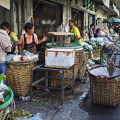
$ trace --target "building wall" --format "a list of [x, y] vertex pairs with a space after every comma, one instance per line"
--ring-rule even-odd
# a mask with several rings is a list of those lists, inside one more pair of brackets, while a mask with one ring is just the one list
[[99, 21], [98, 26], [98, 27], [102, 29], [102, 28], [106, 26], [108, 24], [104, 24], [101, 22], [105, 19], [107, 19], [107, 15], [106, 12], [105, 12], [101, 9], [99, 8], [97, 11], [96, 19]]
[[0, 24], [5, 21], [10, 23], [10, 10], [9, 10], [5, 8], [0, 6]]
[[[88, 30], [90, 28], [90, 24], [94, 24], [96, 28], [96, 11], [95, 10], [96, 8], [95, 8], [96, 6], [95, 6], [95, 2], [94, 1], [90, 2], [91, 0], [85, 0], [85, 5], [87, 10], [87, 12], [86, 12], [86, 28]], [[93, 22], [91, 22], [91, 19], [92, 19]], [[90, 16], [92, 16], [90, 17]], [[91, 18], [91, 17], [93, 17]]]

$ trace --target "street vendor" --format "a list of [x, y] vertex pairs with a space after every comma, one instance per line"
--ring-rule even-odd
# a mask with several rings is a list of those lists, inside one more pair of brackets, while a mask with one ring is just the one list
[[8, 22], [4, 22], [1, 24], [1, 28], [7, 32], [11, 40], [12, 47], [11, 52], [12, 53], [16, 52], [15, 51], [15, 43], [19, 42], [18, 41], [18, 38], [16, 34], [15, 33], [10, 31], [10, 26]]
[[74, 33], [73, 37], [72, 35], [71, 37], [71, 41], [75, 43], [80, 44], [82, 42], [79, 30], [78, 29], [74, 24], [74, 20], [70, 19], [72, 20], [69, 20], [69, 28], [70, 26], [69, 32]]
[[26, 23], [24, 27], [24, 28], [26, 32], [25, 34], [21, 35], [20, 41], [17, 43], [21, 46], [20, 47], [19, 49], [21, 54], [22, 49], [23, 49], [35, 54], [37, 53], [36, 45], [37, 45], [47, 40], [49, 38], [45, 37], [41, 40], [38, 41], [38, 37], [37, 36], [34, 32], [34, 25], [31, 23]]
[[92, 24], [90, 25], [89, 34], [89, 39], [93, 37], [94, 37], [94, 24]]
[[[7, 52], [11, 52], [11, 42], [9, 37], [6, 31], [2, 29], [0, 29], [0, 74], [2, 74], [6, 75], [6, 68], [5, 64], [6, 56]], [[5, 80], [4, 83], [6, 84]]]
[[114, 32], [114, 26], [110, 26], [112, 27], [109, 29], [111, 37], [113, 36]]

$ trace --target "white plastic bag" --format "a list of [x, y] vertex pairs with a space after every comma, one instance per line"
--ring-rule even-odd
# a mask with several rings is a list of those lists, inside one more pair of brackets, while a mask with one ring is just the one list
[[42, 117], [43, 116], [39, 113], [37, 113], [37, 114], [30, 118], [29, 120], [43, 120]]
[[22, 117], [17, 118], [16, 120], [43, 120], [42, 117], [43, 116], [39, 113], [37, 113], [37, 114], [30, 118]]
[[5, 84], [4, 86], [4, 81], [2, 80], [0, 84], [0, 92], [4, 91], [4, 95], [2, 96], [7, 97], [5, 96], [9, 93], [9, 89]]
[[4, 91], [0, 92], [0, 105], [4, 103], [5, 101], [3, 95], [4, 95]]
[[11, 59], [15, 62], [21, 61], [20, 57], [21, 59], [21, 55], [16, 55]]

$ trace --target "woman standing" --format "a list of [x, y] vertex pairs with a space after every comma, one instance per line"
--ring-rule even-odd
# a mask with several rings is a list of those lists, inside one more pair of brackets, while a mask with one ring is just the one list
[[[37, 48], [36, 45], [37, 45], [47, 40], [49, 38], [45, 37], [41, 40], [39, 41], [38, 42], [38, 37], [37, 36], [34, 32], [34, 25], [31, 23], [26, 23], [24, 27], [26, 33], [22, 35], [21, 36], [19, 43], [18, 44], [20, 45], [19, 49], [21, 54], [22, 49], [25, 50], [26, 50], [34, 54], [38, 53], [37, 52]], [[38, 86], [38, 84], [36, 84], [36, 89], [40, 89]]]
[[21, 35], [21, 36], [20, 40], [18, 44], [20, 45], [20, 48], [19, 49], [21, 54], [22, 49], [23, 49], [35, 54], [37, 53], [36, 45], [37, 45], [47, 40], [49, 38], [45, 37], [41, 40], [39, 41], [38, 42], [38, 37], [37, 36], [34, 32], [34, 25], [31, 23], [26, 23], [24, 27], [24, 28], [26, 32], [25, 34]]

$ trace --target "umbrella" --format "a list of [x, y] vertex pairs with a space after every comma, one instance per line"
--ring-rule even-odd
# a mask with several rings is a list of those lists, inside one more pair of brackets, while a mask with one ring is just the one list
[[103, 23], [120, 23], [120, 19], [118, 19], [113, 17], [109, 19], [103, 21]]

